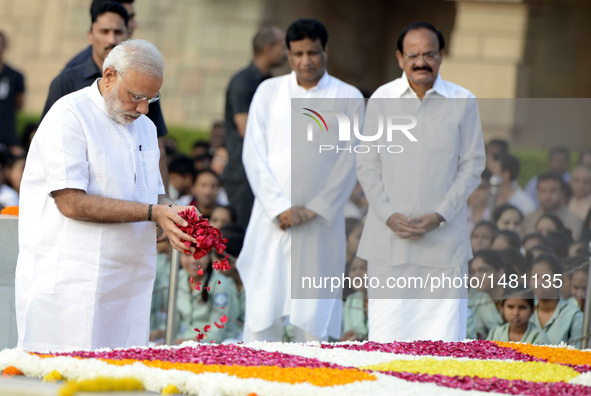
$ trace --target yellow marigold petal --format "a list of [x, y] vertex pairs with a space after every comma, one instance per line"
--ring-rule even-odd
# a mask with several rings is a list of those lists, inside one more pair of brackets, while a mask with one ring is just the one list
[[95, 377], [97, 378], [66, 383], [59, 391], [59, 396], [72, 396], [77, 392], [98, 392], [121, 391], [144, 390], [143, 383], [137, 379], [132, 377], [117, 378], [105, 377]]
[[171, 395], [179, 393], [179, 391], [176, 385], [172, 384], [168, 384], [162, 391], [162, 395]]
[[579, 365], [591, 365], [591, 352], [560, 347], [555, 347], [529, 344], [523, 343], [503, 342], [495, 341], [499, 346], [513, 349], [523, 353], [555, 363]]
[[522, 380], [538, 382], [566, 382], [580, 375], [577, 371], [569, 367], [551, 363], [539, 362], [525, 362], [473, 360], [435, 359], [427, 358], [416, 360], [397, 360], [387, 363], [364, 367], [363, 369], [381, 371], [409, 372], [413, 373], [438, 374], [449, 376], [468, 376], [484, 378], [497, 378], [511, 380]]
[[43, 377], [43, 382], [55, 382], [64, 380], [64, 377], [56, 370], [53, 371]]

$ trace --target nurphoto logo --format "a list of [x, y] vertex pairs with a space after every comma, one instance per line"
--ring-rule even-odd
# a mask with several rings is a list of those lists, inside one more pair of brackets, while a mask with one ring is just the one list
[[[391, 143], [393, 140], [394, 133], [402, 133], [411, 142], [417, 142], [416, 137], [409, 131], [417, 126], [417, 117], [410, 115], [379, 115], [377, 121], [377, 131], [374, 135], [366, 133], [362, 134], [360, 130], [359, 114], [354, 114], [352, 124], [348, 115], [342, 112], [331, 110], [322, 110], [316, 111], [309, 108], [301, 108], [313, 114], [305, 113], [301, 113], [310, 118], [307, 123], [307, 140], [310, 142], [314, 141], [314, 132], [319, 130], [324, 133], [329, 133], [329, 129], [325, 117], [333, 115], [338, 123], [338, 140], [341, 142], [351, 142], [354, 136], [355, 141], [366, 142], [374, 142], [383, 141], [384, 131], [386, 134], [386, 142]], [[395, 144], [391, 145], [383, 144], [356, 144], [343, 147], [327, 144], [319, 144], [318, 148], [319, 152], [330, 151], [356, 153], [368, 153], [373, 150], [377, 150], [379, 154], [381, 149], [394, 154], [403, 152], [404, 148], [400, 145]]]

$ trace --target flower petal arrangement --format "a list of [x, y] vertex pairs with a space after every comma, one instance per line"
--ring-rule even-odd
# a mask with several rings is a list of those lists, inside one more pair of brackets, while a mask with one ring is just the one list
[[252, 395], [361, 395], [422, 394], [459, 395], [469, 390], [478, 394], [561, 395], [591, 395], [591, 350], [582, 351], [564, 346], [535, 346], [527, 344], [484, 341], [447, 342], [435, 341], [397, 342], [381, 344], [371, 342], [321, 343], [277, 343], [257, 342], [244, 345], [237, 344], [209, 345], [189, 341], [179, 346], [167, 347], [85, 351], [40, 354], [17, 349], [0, 351], [0, 369], [7, 375], [21, 375], [38, 378], [64, 379], [71, 389], [75, 383], [83, 384], [108, 377], [113, 389], [124, 389], [123, 384], [135, 383], [134, 388], [169, 394], [173, 392], [190, 395], [207, 394]]
[[8, 206], [0, 210], [0, 215], [14, 216], [18, 216], [19, 214], [19, 206]]

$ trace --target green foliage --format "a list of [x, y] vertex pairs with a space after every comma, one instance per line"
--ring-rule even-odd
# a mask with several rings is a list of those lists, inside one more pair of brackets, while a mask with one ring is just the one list
[[[548, 149], [534, 148], [520, 148], [516, 149], [511, 149], [511, 154], [519, 159], [521, 167], [520, 173], [518, 179], [518, 184], [524, 188], [526, 184], [533, 176], [539, 175], [548, 171], [548, 157], [549, 151]], [[574, 151], [571, 151], [571, 169], [575, 166], [578, 159], [578, 153]]]
[[186, 127], [176, 126], [168, 126], [168, 136], [172, 137], [177, 143], [177, 147], [178, 151], [191, 156], [192, 152], [193, 144], [198, 141], [209, 141], [210, 135], [209, 131], [200, 130]]
[[22, 136], [24, 129], [26, 125], [35, 123], [35, 124], [39, 123], [40, 119], [40, 114], [34, 113], [27, 113], [19, 112], [17, 114], [16, 123], [17, 133], [20, 139], [21, 135]]
[[[193, 144], [197, 141], [209, 141], [209, 131], [199, 130], [198, 129], [180, 126], [172, 126], [168, 125], [168, 136], [172, 137], [177, 143], [178, 150], [183, 153], [187, 154], [191, 154]], [[17, 117], [17, 129], [19, 137], [21, 137], [25, 126], [30, 123], [39, 123], [40, 118], [40, 114], [36, 113], [24, 113], [20, 112]]]
[[524, 187], [531, 178], [548, 170], [548, 149], [530, 148], [522, 148], [520, 149], [512, 149], [511, 154], [519, 159], [521, 167], [518, 179], [518, 184], [523, 187]]

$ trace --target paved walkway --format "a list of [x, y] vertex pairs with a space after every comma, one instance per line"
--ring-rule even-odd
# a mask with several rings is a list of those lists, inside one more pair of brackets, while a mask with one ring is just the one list
[[[29, 378], [20, 376], [14, 377], [0, 377], [0, 395], [5, 396], [57, 396], [62, 383], [45, 383], [38, 379]], [[144, 391], [137, 391], [132, 392], [128, 391], [124, 392], [77, 392], [75, 396], [148, 396], [159, 395], [159, 393], [148, 392]]]

